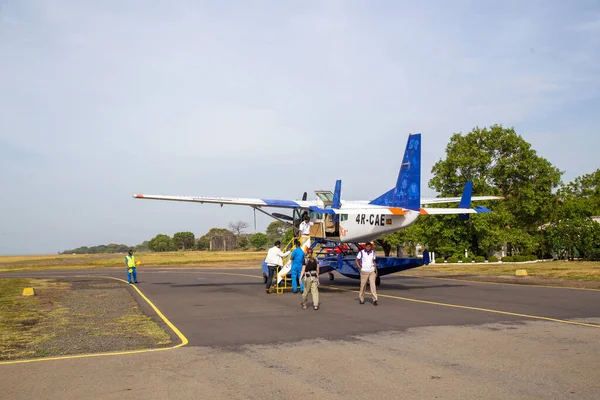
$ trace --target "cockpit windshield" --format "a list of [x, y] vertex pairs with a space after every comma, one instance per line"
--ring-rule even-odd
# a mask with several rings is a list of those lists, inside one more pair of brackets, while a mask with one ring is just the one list
[[333, 193], [329, 191], [330, 192], [315, 192], [315, 193], [319, 198], [321, 200], [326, 203], [331, 203], [333, 200]]

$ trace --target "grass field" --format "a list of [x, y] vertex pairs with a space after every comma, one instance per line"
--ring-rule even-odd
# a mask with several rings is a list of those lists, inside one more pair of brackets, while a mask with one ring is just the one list
[[525, 269], [529, 276], [548, 278], [556, 278], [573, 280], [594, 281], [600, 281], [600, 262], [570, 261], [544, 261], [546, 262], [523, 263], [495, 263], [491, 264], [487, 263], [476, 264], [437, 264], [426, 266], [413, 270], [414, 274], [432, 272], [442, 273], [450, 275], [485, 275], [508, 276], [514, 276], [517, 269]]
[[[124, 254], [96, 254], [92, 255], [57, 255], [35, 256], [0, 256], [0, 272], [53, 269], [82, 269], [116, 267], [124, 266]], [[235, 251], [188, 251], [189, 252], [141, 253], [135, 254], [137, 260], [141, 262], [141, 267], [164, 266], [174, 265], [183, 266], [200, 266], [217, 264], [225, 266], [230, 263], [248, 262], [256, 261], [258, 267], [265, 256], [267, 252]]]

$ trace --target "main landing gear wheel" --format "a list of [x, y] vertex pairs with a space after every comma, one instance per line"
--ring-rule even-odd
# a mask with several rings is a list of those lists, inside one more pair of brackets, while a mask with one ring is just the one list
[[381, 280], [379, 276], [377, 276], [375, 281], [376, 287], [379, 286], [380, 286]]
[[263, 283], [264, 283], [266, 284], [268, 277], [263, 271]]
[[333, 273], [329, 272], [328, 275], [329, 273], [329, 280], [332, 281], [334, 280], [334, 276]]

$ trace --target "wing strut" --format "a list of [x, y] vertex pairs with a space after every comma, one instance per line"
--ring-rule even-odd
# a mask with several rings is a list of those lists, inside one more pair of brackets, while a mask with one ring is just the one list
[[[270, 217], [279, 221], [287, 224], [293, 226], [293, 224], [289, 222], [287, 222], [282, 219], [277, 217], [272, 214], [265, 211], [257, 207], [253, 207], [256, 212], [257, 210], [260, 212], [261, 212]], [[256, 225], [256, 222], [255, 223]], [[255, 229], [256, 231], [256, 228]]]

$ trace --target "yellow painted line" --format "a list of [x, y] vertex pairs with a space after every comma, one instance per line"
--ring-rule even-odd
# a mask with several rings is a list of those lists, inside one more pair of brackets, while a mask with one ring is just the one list
[[[125, 355], [147, 353], [161, 351], [171, 350], [182, 347], [189, 343], [188, 340], [164, 315], [142, 292], [137, 286], [131, 285], [138, 293], [151, 307], [157, 314], [177, 336], [181, 340], [180, 344], [174, 346], [163, 348], [112, 352], [71, 355], [33, 359], [9, 361], [1, 361], [0, 365], [15, 364], [27, 363], [43, 361], [49, 361], [69, 359], [87, 358], [91, 357], [108, 356]], [[86, 276], [84, 277], [103, 278], [110, 279], [122, 282], [128, 285], [128, 282], [123, 279], [105, 276], [93, 275], [95, 276]], [[55, 275], [53, 278], [58, 278]]]
[[[418, 303], [447, 307], [470, 310], [506, 315], [526, 318], [543, 320], [561, 323], [597, 328], [600, 328], [600, 325], [581, 322], [558, 319], [540, 316], [516, 313], [498, 310], [476, 307], [429, 301], [382, 294], [378, 293], [378, 297], [382, 297]], [[355, 293], [359, 293], [359, 291], [346, 289], [333, 286], [326, 286], [326, 288], [330, 288], [336, 290]]]
[[565, 289], [587, 291], [591, 291], [600, 292], [600, 289], [586, 288], [581, 288], [561, 286], [542, 285], [534, 284], [522, 284], [516, 283], [496, 282], [478, 281], [465, 279], [455, 278], [432, 277], [411, 275], [401, 275], [401, 274], [397, 276], [420, 278], [427, 279], [447, 280], [452, 281], [467, 282], [479, 284], [505, 285], [513, 286], [528, 287], [536, 287], [558, 289]]

